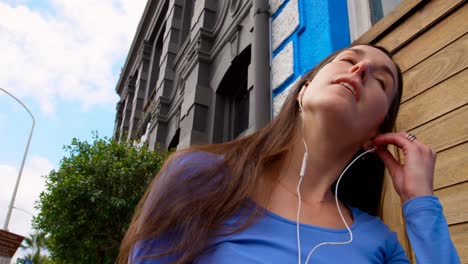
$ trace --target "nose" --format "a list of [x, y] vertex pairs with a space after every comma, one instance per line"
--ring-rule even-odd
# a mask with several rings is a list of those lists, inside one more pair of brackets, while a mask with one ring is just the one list
[[354, 65], [351, 69], [351, 72], [356, 74], [360, 76], [362, 80], [362, 82], [365, 82], [369, 74], [368, 75], [369, 66], [368, 62], [367, 62], [363, 60]]

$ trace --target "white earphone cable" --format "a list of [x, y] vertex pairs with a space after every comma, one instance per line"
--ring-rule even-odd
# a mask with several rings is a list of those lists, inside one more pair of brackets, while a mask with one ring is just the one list
[[[296, 191], [297, 191], [298, 197], [298, 206], [296, 220], [296, 233], [297, 237], [298, 253], [298, 264], [301, 264], [301, 253], [300, 234], [299, 223], [301, 207], [301, 198], [300, 187], [301, 183], [306, 171], [306, 166], [308, 158], [308, 149], [304, 136], [303, 131], [304, 133], [304, 121], [302, 118], [302, 125], [301, 134], [305, 149], [305, 153], [303, 159], [300, 175], [299, 180]], [[301, 111], [302, 113], [303, 111], [302, 104], [300, 100], [299, 103]]]

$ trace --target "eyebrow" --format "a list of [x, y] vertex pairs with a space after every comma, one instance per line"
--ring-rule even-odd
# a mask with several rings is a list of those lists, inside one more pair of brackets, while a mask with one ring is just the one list
[[[394, 84], [396, 84], [397, 83], [396, 78], [390, 68], [386, 65], [377, 66], [378, 70], [381, 70], [385, 72], [391, 76]], [[358, 49], [349, 48], [348, 50], [349, 50], [357, 54], [357, 55], [361, 57], [365, 55], [366, 53], [365, 51]]]

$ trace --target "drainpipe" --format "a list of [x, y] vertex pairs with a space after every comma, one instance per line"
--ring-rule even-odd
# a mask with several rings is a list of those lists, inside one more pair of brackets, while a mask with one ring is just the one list
[[269, 4], [268, 0], [253, 0], [254, 24], [253, 49], [253, 68], [254, 85], [253, 89], [254, 107], [253, 111], [251, 112], [254, 116], [253, 130], [256, 131], [262, 128], [271, 121], [272, 115], [272, 104], [270, 84], [270, 21]]

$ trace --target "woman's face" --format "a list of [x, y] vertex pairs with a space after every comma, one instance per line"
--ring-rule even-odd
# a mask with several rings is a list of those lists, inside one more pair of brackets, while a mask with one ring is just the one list
[[315, 112], [319, 112], [334, 124], [342, 131], [359, 142], [364, 142], [377, 134], [379, 127], [383, 121], [397, 92], [397, 71], [394, 63], [387, 55], [380, 50], [366, 45], [360, 45], [345, 50], [337, 55], [335, 59], [323, 67], [301, 93], [304, 115]]

